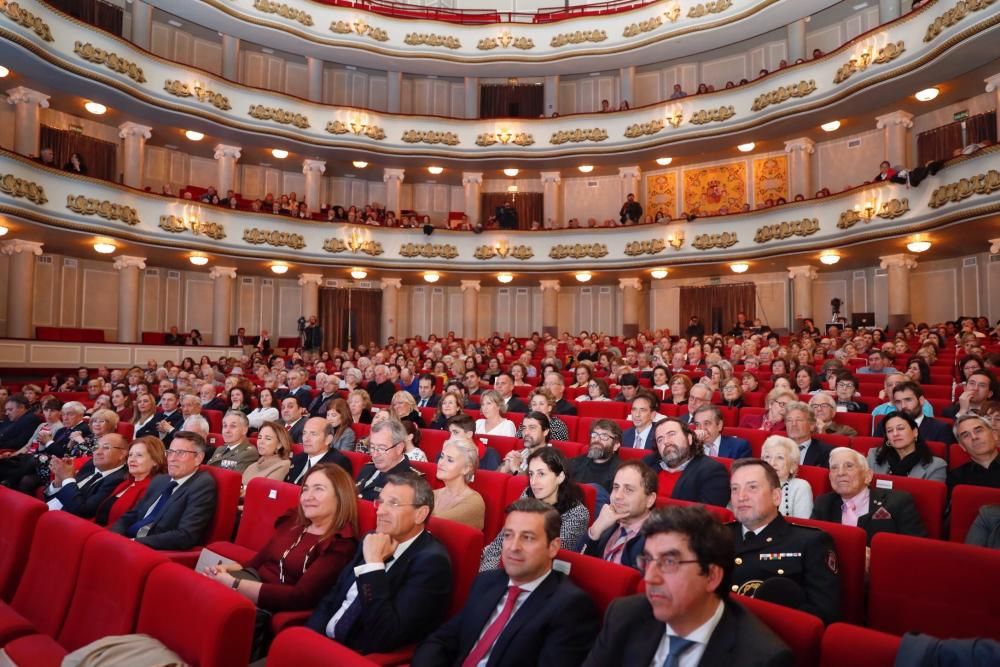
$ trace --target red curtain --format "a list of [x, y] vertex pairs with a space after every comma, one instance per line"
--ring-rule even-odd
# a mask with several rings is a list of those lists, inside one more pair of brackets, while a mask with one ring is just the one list
[[334, 347], [347, 348], [349, 343], [353, 347], [363, 344], [367, 345], [372, 342], [381, 343], [381, 326], [382, 294], [380, 290], [360, 289], [324, 288], [320, 290], [318, 319], [323, 332], [323, 348], [328, 350]]
[[40, 134], [40, 147], [53, 149], [56, 165], [60, 167], [67, 163], [71, 154], [75, 152], [80, 154], [87, 169], [87, 175], [104, 180], [117, 181], [117, 148], [115, 144], [97, 139], [75, 132], [57, 129], [42, 124]]
[[499, 84], [483, 84], [480, 88], [480, 118], [536, 118], [543, 115], [544, 103], [544, 86], [522, 84], [515, 85]]
[[[918, 134], [917, 141], [918, 164], [923, 165], [932, 160], [947, 160], [952, 158], [955, 150], [963, 149], [962, 130], [962, 121], [958, 121]], [[995, 143], [997, 139], [996, 126], [996, 111], [968, 117], [964, 122], [966, 127], [966, 144], [977, 143], [987, 139]]]
[[512, 202], [517, 213], [518, 223], [518, 229], [530, 229], [533, 220], [544, 224], [543, 216], [544, 212], [543, 203], [544, 197], [542, 193], [518, 193], [514, 197], [512, 193], [481, 193], [481, 222], [485, 224], [488, 219], [495, 214], [496, 209], [508, 201]]
[[697, 316], [704, 326], [706, 333], [728, 333], [735, 325], [737, 314], [742, 311], [751, 322], [756, 316], [756, 288], [754, 283], [733, 283], [716, 285], [680, 287], [679, 304], [681, 331], [686, 327], [688, 319], [692, 316]]

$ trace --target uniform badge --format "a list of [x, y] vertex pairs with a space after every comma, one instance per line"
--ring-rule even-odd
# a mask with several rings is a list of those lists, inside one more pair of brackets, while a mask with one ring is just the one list
[[758, 589], [759, 589], [763, 582], [762, 580], [751, 580], [742, 584], [736, 592], [739, 594], [750, 597], [754, 597]]
[[838, 572], [838, 565], [837, 556], [835, 551], [831, 549], [827, 553], [826, 562], [827, 566], [832, 573], [837, 574]]

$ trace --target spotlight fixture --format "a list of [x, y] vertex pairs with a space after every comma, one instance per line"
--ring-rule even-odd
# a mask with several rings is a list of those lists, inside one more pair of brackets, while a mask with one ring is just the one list
[[820, 126], [823, 131], [828, 132], [833, 132], [837, 130], [841, 127], [841, 123], [839, 120], [835, 120], [823, 124]]
[[430, 174], [434, 175], [438, 175], [442, 173], [443, 172], [443, 168], [439, 166], [429, 166], [427, 169]]
[[0, 237], [4, 236], [9, 232], [9, 228], [5, 226], [0, 225]]
[[921, 253], [929, 250], [931, 246], [931, 242], [924, 237], [918, 235], [908, 242], [906, 247], [910, 252], [917, 253]]
[[6, 67], [2, 66], [0, 66], [0, 78], [5, 78], [10, 74], [10, 70]]
[[519, 169], [515, 168], [505, 168], [503, 171], [504, 174], [509, 177], [516, 177], [519, 173]]
[[289, 269], [289, 265], [287, 263], [280, 261], [276, 261], [269, 266], [272, 272], [278, 275], [282, 275], [286, 273]]
[[833, 251], [825, 251], [820, 255], [819, 259], [823, 264], [828, 265], [833, 265], [839, 262], [841, 258], [837, 252]]
[[362, 280], [366, 278], [368, 274], [366, 270], [362, 268], [353, 268], [350, 273], [351, 277], [355, 280]]
[[357, 160], [352, 162], [352, 164], [355, 168], [362, 169], [366, 168], [368, 166], [368, 162], [359, 160]]
[[578, 282], [584, 283], [588, 282], [592, 279], [593, 275], [592, 273], [585, 271], [581, 272], [575, 273], [575, 277]]
[[436, 272], [432, 271], [428, 271], [423, 274], [423, 278], [426, 282], [431, 283], [436, 283], [440, 278], [440, 274]]
[[271, 153], [275, 158], [279, 159], [283, 159], [287, 158], [289, 154], [287, 150], [279, 149], [271, 149]]
[[110, 254], [114, 253], [117, 249], [116, 245], [108, 241], [98, 241], [93, 244], [93, 249], [97, 252], [101, 254]]
[[197, 142], [204, 138], [204, 134], [200, 132], [192, 130], [185, 131], [185, 136], [188, 140]]
[[664, 268], [659, 268], [651, 270], [650, 274], [653, 279], [660, 280], [666, 278], [668, 275], [668, 270]]
[[731, 270], [736, 273], [739, 274], [745, 273], [749, 268], [748, 264], [744, 262], [738, 262], [730, 264]]
[[94, 115], [102, 115], [106, 113], [107, 109], [108, 108], [104, 105], [93, 101], [89, 101], [84, 104], [84, 108], [90, 113]]
[[940, 92], [937, 87], [931, 87], [917, 92], [915, 96], [918, 101], [925, 102], [932, 101], [938, 96]]
[[748, 143], [741, 144], [736, 147], [741, 152], [747, 153], [753, 151], [755, 148], [755, 142], [746, 142]]
[[505, 272], [498, 274], [497, 279], [500, 283], [505, 284], [512, 282], [514, 278], [513, 274]]
[[668, 166], [672, 161], [672, 157], [662, 157], [655, 160], [658, 165], [663, 166]]
[[578, 167], [578, 170], [582, 173], [586, 174], [592, 172], [594, 168], [593, 165], [582, 165]]
[[205, 266], [209, 261], [208, 257], [199, 253], [195, 253], [197, 254], [192, 254], [189, 258], [190, 263], [196, 266]]

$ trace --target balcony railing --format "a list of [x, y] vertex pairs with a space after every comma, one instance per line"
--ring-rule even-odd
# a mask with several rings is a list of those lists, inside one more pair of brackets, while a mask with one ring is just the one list
[[548, 23], [586, 16], [601, 16], [639, 9], [659, 2], [662, 0], [610, 0], [606, 2], [592, 3], [583, 5], [544, 7], [532, 12], [504, 12], [488, 9], [467, 9], [421, 6], [403, 2], [393, 2], [389, 0], [317, 0], [323, 4], [361, 10], [385, 16], [399, 18], [432, 20], [467, 25], [478, 25], [500, 23]]

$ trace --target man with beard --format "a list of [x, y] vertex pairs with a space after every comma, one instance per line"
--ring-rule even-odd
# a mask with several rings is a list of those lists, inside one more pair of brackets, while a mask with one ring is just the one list
[[618, 454], [621, 444], [622, 432], [620, 426], [611, 419], [599, 419], [592, 423], [587, 454], [570, 459], [570, 468], [574, 480], [581, 484], [590, 484], [600, 487], [598, 491], [598, 501], [600, 505], [602, 495], [607, 503], [607, 494], [611, 491], [613, 479], [621, 461]]
[[540, 412], [535, 411], [527, 413], [522, 422], [522, 439], [523, 449], [509, 451], [497, 471], [515, 475], [527, 472], [527, 461], [531, 453], [539, 448], [549, 446], [548, 441], [550, 429], [550, 423], [548, 417]]
[[[908, 415], [917, 422], [919, 435], [926, 441], [941, 442], [951, 444], [956, 442], [952, 430], [947, 423], [940, 421], [925, 413], [924, 408], [927, 402], [922, 389], [917, 383], [910, 381], [903, 381], [893, 387], [890, 395], [895, 411]], [[884, 419], [878, 423], [875, 428], [874, 437], [885, 438]]]
[[615, 474], [609, 503], [599, 510], [598, 517], [588, 530], [582, 553], [600, 558], [606, 561], [637, 568], [637, 558], [642, 552], [645, 540], [641, 527], [650, 514], [656, 502], [657, 474], [642, 462], [631, 460], [621, 464]]
[[645, 457], [642, 461], [660, 474], [660, 484], [662, 493], [669, 489], [671, 498], [725, 507], [730, 500], [729, 477], [726, 467], [714, 458], [705, 455], [704, 447], [696, 442], [696, 437], [686, 424], [673, 417], [656, 423], [653, 428], [657, 451]]

